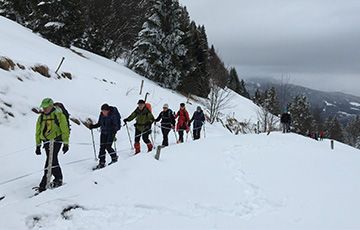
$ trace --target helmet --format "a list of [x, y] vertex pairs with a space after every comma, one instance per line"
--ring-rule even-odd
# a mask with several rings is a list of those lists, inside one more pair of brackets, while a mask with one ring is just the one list
[[50, 98], [46, 98], [44, 99], [43, 99], [41, 103], [40, 108], [47, 108], [54, 105], [54, 103], [52, 99]]

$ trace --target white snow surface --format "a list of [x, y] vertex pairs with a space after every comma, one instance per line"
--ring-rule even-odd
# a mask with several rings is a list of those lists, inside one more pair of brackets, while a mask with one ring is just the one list
[[349, 103], [353, 106], [360, 107], [360, 103], [355, 102], [351, 102]]
[[[0, 108], [0, 160], [2, 164], [0, 171], [0, 195], [5, 194], [6, 198], [0, 202], [0, 229], [49, 229], [53, 230], [84, 229], [88, 230], [97, 229], [249, 229], [360, 229], [360, 179], [360, 151], [340, 143], [335, 142], [335, 150], [330, 150], [329, 140], [319, 142], [293, 134], [272, 133], [268, 135], [254, 134], [233, 136], [219, 124], [206, 126], [206, 138], [195, 142], [189, 139], [186, 143], [177, 145], [174, 135], [170, 134], [170, 146], [162, 151], [160, 161], [154, 159], [155, 152], [140, 154], [133, 157], [125, 128], [119, 132], [117, 144], [120, 162], [95, 172], [90, 169], [95, 165], [90, 132], [83, 126], [72, 124], [70, 151], [65, 155], [59, 155], [66, 184], [60, 188], [47, 191], [35, 197], [29, 198], [33, 193], [31, 188], [40, 182], [45, 155], [35, 156], [34, 132], [37, 115], [29, 111], [32, 107], [38, 106], [42, 98], [51, 97], [64, 103], [74, 117], [83, 119], [89, 117], [96, 119], [101, 105], [105, 102], [117, 106], [124, 118], [134, 110], [138, 99], [140, 82], [144, 79], [121, 65], [85, 51], [76, 49], [84, 58], [69, 50], [54, 45], [13, 22], [0, 17], [0, 54], [26, 66], [26, 70], [17, 69], [9, 72], [0, 69], [0, 107], [16, 117], [3, 116]], [[164, 89], [145, 79], [144, 92], [150, 92], [149, 98], [156, 116], [164, 103], [168, 103], [176, 111], [177, 105], [187, 100], [177, 93]], [[257, 107], [248, 100], [234, 95], [232, 103], [233, 107], [226, 112], [242, 120], [256, 120]], [[52, 79], [47, 79], [29, 69], [37, 63], [47, 65], [51, 69]], [[66, 58], [60, 72], [71, 72], [74, 80], [57, 80], [54, 72], [62, 57]], [[63, 209], [76, 204], [82, 207], [66, 213], [66, 219], [61, 216]], [[154, 141], [159, 144], [161, 135], [158, 129]], [[192, 113], [197, 105], [194, 101], [188, 108]], [[100, 133], [95, 132], [96, 144]], [[132, 136], [135, 131], [131, 125]]]

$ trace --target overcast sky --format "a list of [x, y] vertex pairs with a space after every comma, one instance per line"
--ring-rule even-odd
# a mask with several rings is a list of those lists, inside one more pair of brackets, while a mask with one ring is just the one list
[[220, 55], [228, 66], [236, 66], [239, 74], [243, 78], [258, 76], [277, 77], [290, 74], [292, 83], [297, 83], [317, 89], [347, 92], [360, 96], [360, 0], [221, 0], [179, 0], [182, 4], [187, 6], [191, 16], [198, 24], [204, 24], [207, 30], [209, 43], [214, 44]]

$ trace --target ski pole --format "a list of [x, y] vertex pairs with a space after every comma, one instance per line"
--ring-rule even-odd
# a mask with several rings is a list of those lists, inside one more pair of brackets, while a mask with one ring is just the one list
[[131, 138], [129, 130], [127, 123], [125, 123], [125, 124], [127, 131], [129, 139], [129, 140], [131, 147], [132, 151], [134, 149]]
[[96, 162], [98, 160], [96, 154], [96, 150], [94, 138], [93, 130], [91, 129], [92, 140], [93, 148], [95, 159]]

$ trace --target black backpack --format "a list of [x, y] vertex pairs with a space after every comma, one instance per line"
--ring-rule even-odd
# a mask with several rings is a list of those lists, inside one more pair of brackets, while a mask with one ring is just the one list
[[118, 127], [116, 127], [116, 131], [119, 131], [121, 128], [121, 116], [117, 108], [115, 107], [110, 107], [112, 108], [112, 112], [114, 113], [115, 118], [118, 123]]
[[[63, 104], [59, 102], [55, 102], [57, 103], [54, 103], [54, 106], [57, 108], [65, 115], [67, 122], [69, 130], [69, 131], [71, 130], [70, 126], [71, 128], [70, 121], [70, 116], [69, 112], [68, 112]], [[58, 126], [59, 124], [59, 120], [58, 122], [56, 115], [55, 118], [55, 122]]]

